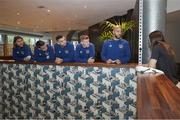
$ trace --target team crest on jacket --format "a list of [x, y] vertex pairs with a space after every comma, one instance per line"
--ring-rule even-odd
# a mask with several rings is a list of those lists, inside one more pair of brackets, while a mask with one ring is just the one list
[[61, 53], [61, 51], [58, 52]]
[[70, 52], [67, 50], [65, 50], [65, 53], [68, 54]]
[[24, 51], [21, 51], [21, 54], [24, 54]]
[[119, 48], [123, 48], [124, 46], [120, 44], [119, 43]]
[[84, 52], [80, 51], [81, 54]]
[[49, 53], [47, 52], [44, 53], [46, 54], [44, 55], [49, 56]]
[[110, 47], [112, 47], [111, 43], [109, 46]]
[[86, 54], [89, 54], [91, 52], [88, 50], [86, 50]]

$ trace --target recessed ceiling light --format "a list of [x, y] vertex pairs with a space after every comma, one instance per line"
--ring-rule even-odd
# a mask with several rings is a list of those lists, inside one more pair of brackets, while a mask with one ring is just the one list
[[17, 13], [18, 17], [20, 14], [18, 11]]
[[84, 5], [85, 10], [87, 7], [87, 5]]
[[52, 11], [48, 9], [47, 12], [51, 12]]
[[20, 21], [17, 21], [18, 26], [20, 23]]

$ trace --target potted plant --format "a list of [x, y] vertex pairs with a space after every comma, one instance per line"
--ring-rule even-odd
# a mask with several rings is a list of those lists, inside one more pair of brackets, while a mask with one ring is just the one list
[[114, 23], [110, 22], [111, 21], [106, 21], [102, 22], [101, 27], [101, 29], [104, 31], [100, 34], [99, 38], [102, 42], [103, 41], [108, 39], [110, 39], [114, 36], [113, 35], [112, 31], [113, 27], [118, 26], [120, 27], [122, 31], [122, 36], [124, 34], [129, 30], [133, 30], [134, 26], [135, 28], [135, 23], [132, 19], [131, 21], [127, 21], [119, 22], [114, 21]]

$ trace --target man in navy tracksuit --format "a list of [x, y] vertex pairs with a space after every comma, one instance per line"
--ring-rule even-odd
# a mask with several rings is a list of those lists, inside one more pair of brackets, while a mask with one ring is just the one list
[[121, 38], [121, 28], [117, 26], [113, 28], [113, 35], [114, 35], [113, 39], [109, 40], [106, 40], [103, 45], [101, 53], [101, 56], [102, 60], [109, 64], [111, 63], [122, 64], [127, 63], [130, 59], [131, 55], [128, 41], [125, 40]]
[[74, 60], [74, 48], [73, 44], [72, 44], [69, 42], [67, 42], [65, 37], [60, 35], [59, 34], [56, 38], [57, 43], [54, 45], [55, 55], [56, 58], [55, 61], [56, 64], [59, 64], [63, 62], [73, 62]]
[[76, 62], [89, 63], [94, 63], [95, 59], [94, 56], [95, 58], [95, 49], [93, 44], [89, 42], [89, 37], [86, 35], [81, 35], [80, 37], [81, 43], [77, 45], [75, 55], [75, 60]]
[[14, 44], [13, 49], [13, 54], [12, 55], [14, 60], [19, 62], [26, 61], [31, 61], [32, 59], [32, 54], [31, 50], [29, 46], [25, 44], [23, 38], [20, 36], [16, 36], [14, 37], [13, 46]]
[[45, 42], [40, 40], [38, 42], [37, 40], [36, 46], [34, 52], [34, 61], [39, 62], [54, 62], [55, 58], [54, 51], [52, 47], [52, 46], [45, 44]]

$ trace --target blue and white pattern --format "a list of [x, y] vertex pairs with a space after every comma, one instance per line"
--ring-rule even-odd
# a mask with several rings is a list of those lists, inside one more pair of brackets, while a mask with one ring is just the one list
[[6, 64], [1, 63], [0, 66], [1, 79], [0, 108], [1, 112], [0, 114], [0, 118], [33, 118], [66, 119], [120, 119], [124, 118], [127, 119], [131, 119], [136, 118], [136, 103], [137, 99], [136, 95], [137, 87], [137, 78], [135, 75], [135, 69], [126, 67], [127, 68], [117, 68], [95, 67], [69, 66], [47, 65], [19, 64]]

